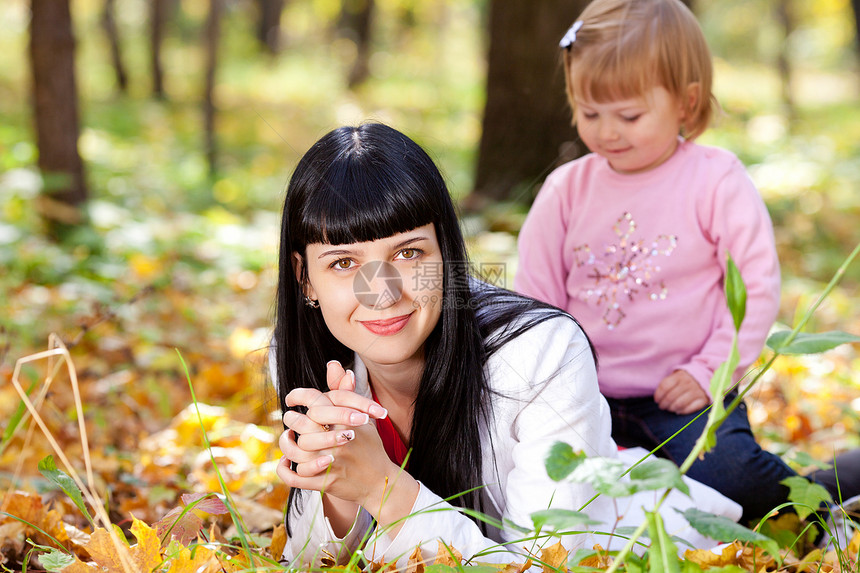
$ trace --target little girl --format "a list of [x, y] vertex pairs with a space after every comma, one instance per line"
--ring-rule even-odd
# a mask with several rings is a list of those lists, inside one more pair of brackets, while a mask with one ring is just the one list
[[[780, 276], [771, 223], [766, 207], [739, 160], [730, 152], [693, 143], [708, 125], [716, 104], [712, 91], [712, 67], [708, 47], [694, 15], [678, 0], [593, 0], [562, 40], [567, 92], [581, 139], [593, 153], [560, 167], [548, 177], [529, 214], [519, 237], [519, 268], [515, 281], [516, 290], [565, 309], [579, 320], [595, 345], [600, 359], [599, 386], [611, 405], [613, 436], [620, 445], [653, 448], [673, 436], [713, 400], [708, 387], [715, 369], [729, 356], [734, 326], [724, 298], [723, 281], [728, 255], [736, 261], [748, 291], [747, 312], [739, 334], [740, 364], [736, 378], [757, 358], [779, 308]], [[761, 449], [751, 433], [744, 405], [733, 412], [718, 432], [716, 449], [692, 466], [689, 475], [743, 505], [745, 519], [761, 517], [786, 500], [788, 490], [778, 481], [796, 474], [777, 457]], [[668, 443], [661, 453], [679, 463], [687, 456], [706, 422], [704, 415]]]

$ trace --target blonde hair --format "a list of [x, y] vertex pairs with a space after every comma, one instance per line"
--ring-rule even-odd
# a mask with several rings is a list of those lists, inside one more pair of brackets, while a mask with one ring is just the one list
[[[576, 98], [600, 102], [642, 97], [653, 87], [662, 86], [686, 108], [681, 133], [688, 140], [694, 139], [706, 130], [713, 115], [719, 106], [712, 92], [713, 71], [710, 52], [701, 29], [694, 15], [678, 0], [593, 0], [580, 15], [581, 26], [575, 32], [575, 38], [563, 51], [567, 97], [574, 112]], [[697, 84], [696, 97], [690, 99], [689, 88]]]

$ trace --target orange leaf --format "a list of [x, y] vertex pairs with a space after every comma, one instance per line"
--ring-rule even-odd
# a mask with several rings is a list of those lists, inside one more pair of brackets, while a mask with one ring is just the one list
[[700, 565], [704, 570], [712, 567], [722, 567], [735, 564], [737, 560], [736, 555], [736, 550], [726, 551], [726, 547], [721, 554], [717, 554], [707, 549], [686, 550], [684, 556], [686, 560]]
[[498, 573], [523, 573], [530, 568], [533, 562], [529, 559], [524, 564], [510, 563], [501, 568]]
[[109, 532], [103, 528], [99, 528], [91, 535], [90, 540], [84, 547], [92, 559], [103, 571], [111, 573], [124, 573], [128, 570], [124, 566], [119, 551], [126, 552], [126, 561], [133, 571], [151, 571], [162, 563], [160, 544], [156, 531], [141, 521], [134, 518], [131, 530], [139, 542], [132, 547], [128, 547], [121, 538], [116, 544], [112, 539]]
[[160, 540], [155, 529], [152, 528], [140, 520], [133, 518], [133, 523], [130, 530], [134, 534], [138, 541], [137, 545], [131, 548], [131, 553], [133, 561], [137, 566], [138, 570], [143, 571], [150, 571], [156, 567], [163, 561], [160, 548]]
[[455, 549], [448, 546], [440, 541], [439, 542], [436, 557], [433, 564], [447, 565], [456, 568], [462, 563], [462, 554]]
[[[19, 518], [32, 525], [41, 529], [65, 545], [69, 538], [60, 515], [56, 510], [47, 511], [38, 495], [21, 492], [12, 492], [4, 496], [0, 510], [4, 511]], [[35, 537], [41, 541], [52, 544], [54, 543], [37, 533]]]
[[386, 573], [393, 572], [397, 571], [397, 566], [396, 561], [387, 563], [381, 562], [370, 562], [369, 567], [371, 573]]
[[592, 547], [596, 552], [596, 554], [590, 556], [580, 561], [579, 565], [585, 567], [589, 567], [605, 569], [609, 567], [611, 561], [607, 552], [598, 543]]
[[276, 560], [280, 559], [283, 553], [287, 540], [285, 524], [281, 523], [274, 529], [269, 549], [271, 557]]
[[417, 546], [407, 561], [407, 567], [405, 573], [424, 573], [424, 568], [425, 560], [423, 557], [420, 546]]
[[202, 545], [197, 545], [192, 548], [183, 548], [179, 553], [170, 566], [168, 573], [202, 573], [220, 569], [220, 565], [213, 551]]
[[[122, 562], [117, 553], [117, 547], [112, 540], [108, 531], [102, 528], [98, 528], [91, 535], [90, 542], [84, 547], [94, 562], [100, 567], [102, 571], [113, 573], [118, 573], [125, 572]], [[128, 551], [128, 549], [120, 539], [120, 550]], [[77, 562], [72, 566], [78, 566]], [[86, 569], [79, 569], [83, 571]]]
[[543, 573], [553, 573], [555, 570], [563, 567], [566, 571], [566, 564], [569, 553], [559, 541], [555, 545], [542, 549], [541, 554], [541, 561], [544, 563], [543, 568]]

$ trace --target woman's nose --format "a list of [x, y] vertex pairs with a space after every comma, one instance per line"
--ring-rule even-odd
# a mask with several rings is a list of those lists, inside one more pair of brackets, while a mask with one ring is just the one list
[[398, 270], [391, 264], [380, 261], [374, 261], [363, 266], [357, 274], [354, 280], [353, 287], [354, 293], [357, 299], [362, 305], [375, 310], [383, 310], [397, 303], [402, 298], [403, 280]]

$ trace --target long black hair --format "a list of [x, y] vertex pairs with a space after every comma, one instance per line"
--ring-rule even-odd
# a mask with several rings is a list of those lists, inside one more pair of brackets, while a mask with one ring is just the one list
[[[370, 123], [355, 127], [342, 127], [331, 131], [310, 148], [297, 165], [287, 189], [281, 228], [275, 347], [278, 398], [283, 409], [286, 393], [297, 387], [313, 387], [326, 392], [326, 362], [336, 359], [346, 368], [354, 363], [354, 352], [339, 342], [329, 331], [319, 311], [304, 304], [305, 275], [295, 277], [293, 252], [304, 259], [308, 243], [344, 244], [381, 239], [433, 223], [443, 259], [443, 297], [440, 319], [424, 345], [425, 366], [416, 398], [410, 436], [409, 473], [443, 498], [464, 493], [482, 484], [481, 430], [487, 426], [491, 397], [484, 369], [487, 358], [508, 340], [545, 319], [564, 312], [547, 305], [495, 287], [481, 286], [462, 269], [467, 268], [466, 246], [446, 183], [434, 163], [419, 145], [400, 132], [381, 124]], [[455, 504], [480, 510], [480, 495], [474, 491], [456, 498]], [[296, 503], [296, 491], [290, 491], [289, 507]], [[532, 316], [527, 321], [517, 320], [520, 316]], [[516, 320], [517, 327], [505, 329]]]

